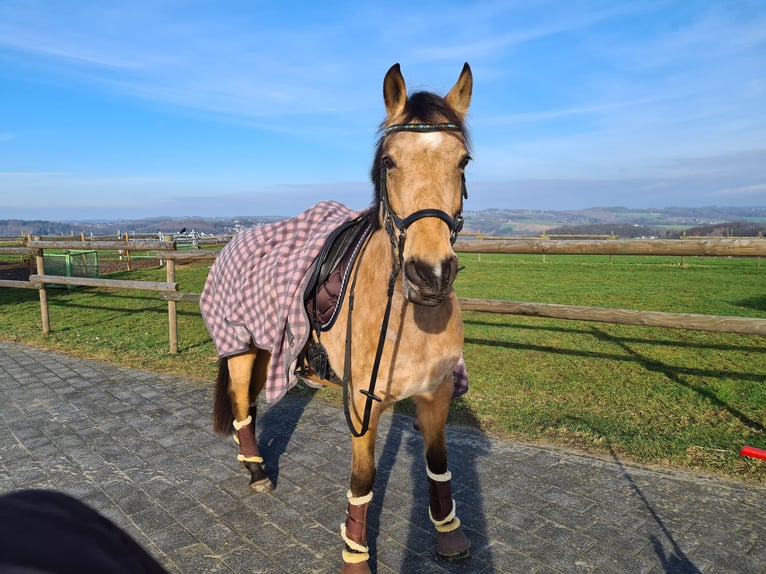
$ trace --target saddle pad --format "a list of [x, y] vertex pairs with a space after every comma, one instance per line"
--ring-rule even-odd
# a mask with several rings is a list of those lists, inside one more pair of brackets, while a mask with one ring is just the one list
[[364, 216], [337, 228], [328, 239], [315, 263], [308, 289], [304, 296], [307, 312], [314, 328], [318, 333], [329, 330], [333, 325], [343, 302], [350, 274], [355, 262], [374, 227], [376, 215], [371, 209]]

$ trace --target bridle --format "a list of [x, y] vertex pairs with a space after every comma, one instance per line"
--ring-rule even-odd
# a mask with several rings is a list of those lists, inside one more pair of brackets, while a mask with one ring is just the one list
[[[388, 167], [381, 161], [380, 172], [380, 197], [383, 208], [384, 225], [392, 245], [392, 267], [387, 294], [387, 303], [380, 332], [368, 389], [359, 391], [366, 399], [361, 429], [356, 431], [350, 414], [348, 393], [351, 383], [351, 319], [354, 306], [354, 295], [356, 280], [360, 265], [356, 268], [349, 295], [349, 308], [347, 320], [346, 346], [343, 381], [343, 391], [344, 411], [348, 426], [354, 437], [361, 437], [368, 431], [373, 401], [381, 402], [381, 398], [374, 393], [389, 321], [396, 280], [403, 264], [404, 244], [407, 230], [412, 223], [427, 217], [435, 217], [445, 222], [450, 229], [450, 242], [454, 244], [464, 222], [462, 214], [462, 200], [467, 198], [467, 191], [464, 174], [461, 175], [461, 206], [457, 213], [451, 216], [442, 210], [431, 208], [418, 210], [402, 219], [391, 207], [386, 184]], [[383, 139], [394, 132], [432, 132], [441, 131], [462, 132], [460, 125], [445, 122], [432, 124], [426, 123], [403, 123], [390, 125], [383, 131]]]
[[[398, 215], [391, 207], [387, 187], [387, 177], [388, 167], [381, 161], [380, 172], [380, 196], [384, 212], [384, 221], [388, 235], [398, 254], [398, 258], [401, 259], [407, 230], [412, 223], [427, 217], [435, 217], [445, 222], [450, 230], [450, 242], [454, 245], [458, 234], [462, 229], [464, 222], [462, 214], [462, 200], [460, 208], [457, 213], [451, 216], [442, 210], [431, 208], [418, 210], [403, 218]], [[461, 127], [454, 123], [405, 123], [393, 124], [385, 129], [383, 133], [384, 138], [395, 132], [418, 132], [422, 133], [443, 131], [462, 132]], [[467, 199], [467, 191], [464, 174], [461, 174], [461, 199]]]

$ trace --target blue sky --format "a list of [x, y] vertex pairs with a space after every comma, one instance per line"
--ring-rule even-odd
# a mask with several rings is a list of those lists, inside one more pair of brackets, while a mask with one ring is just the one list
[[766, 1], [747, 1], [480, 1], [294, 2], [174, 0], [1, 0], [0, 5], [0, 218], [80, 219], [161, 216], [293, 215], [322, 199], [337, 199], [359, 209], [370, 203], [369, 171], [377, 127], [383, 116], [382, 79], [390, 65], [399, 62], [410, 90], [448, 91], [466, 62], [474, 73], [474, 99], [469, 113], [474, 161], [468, 171], [469, 211], [489, 208], [574, 209], [598, 206], [655, 207], [682, 206], [766, 206]]

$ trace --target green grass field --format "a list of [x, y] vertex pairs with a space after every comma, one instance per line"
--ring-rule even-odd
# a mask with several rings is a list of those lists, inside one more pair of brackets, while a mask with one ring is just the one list
[[[466, 358], [472, 387], [467, 396], [453, 403], [453, 422], [478, 426], [488, 432], [517, 440], [555, 444], [643, 463], [699, 470], [766, 484], [766, 462], [738, 456], [743, 444], [766, 449], [766, 337], [474, 313], [466, 313]], [[649, 257], [602, 256], [524, 256], [463, 254], [456, 289], [459, 296], [646, 310], [755, 317], [766, 317], [766, 267], [759, 268], [755, 259], [700, 258]], [[49, 290], [52, 334], [42, 335], [38, 294], [33, 290], [0, 289], [0, 338], [128, 365], [198, 377], [212, 382], [216, 372], [215, 351], [195, 304], [179, 303], [179, 355], [168, 353], [167, 304], [142, 292], [82, 288]], [[176, 273], [182, 292], [200, 292], [209, 268], [202, 266], [181, 266]], [[164, 268], [117, 273], [111, 277], [165, 281]], [[340, 395], [329, 388], [318, 395], [337, 402]]]

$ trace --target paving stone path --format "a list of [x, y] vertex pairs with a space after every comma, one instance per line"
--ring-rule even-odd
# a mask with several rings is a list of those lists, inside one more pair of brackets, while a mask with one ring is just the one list
[[[212, 434], [209, 423], [212, 384], [66, 356], [11, 343], [0, 343], [0, 493], [27, 488], [49, 488], [69, 493], [117, 523], [173, 573], [335, 573], [340, 565], [339, 525], [343, 521], [350, 455], [348, 434], [341, 410], [307, 393], [291, 395], [262, 413], [259, 420], [260, 440], [277, 490], [267, 496], [250, 493], [245, 472], [236, 462], [233, 441]], [[766, 572], [766, 488], [679, 472], [643, 468], [612, 459], [602, 459], [496, 439], [474, 430], [450, 426], [448, 439], [458, 512], [473, 542], [473, 559], [455, 566], [435, 558], [435, 536], [427, 514], [422, 442], [405, 415], [385, 415], [378, 437], [379, 470], [370, 517], [372, 564], [377, 573], [738, 573]]]

